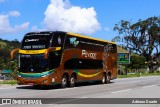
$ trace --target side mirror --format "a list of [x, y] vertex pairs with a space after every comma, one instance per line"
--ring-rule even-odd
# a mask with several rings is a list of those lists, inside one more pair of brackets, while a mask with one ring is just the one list
[[10, 56], [13, 61], [14, 57], [15, 52], [19, 51], [19, 48], [17, 48], [15, 49], [10, 52]]
[[44, 59], [48, 59], [48, 53], [57, 49], [55, 47], [51, 47], [47, 49], [44, 54]]

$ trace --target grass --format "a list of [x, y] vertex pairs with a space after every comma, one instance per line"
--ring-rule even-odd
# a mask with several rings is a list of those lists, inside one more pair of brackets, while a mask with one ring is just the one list
[[0, 80], [0, 85], [3, 84], [9, 84], [13, 85], [17, 84], [17, 81], [15, 80], [2, 80], [1, 82]]
[[134, 77], [147, 76], [160, 76], [160, 72], [156, 72], [154, 73], [140, 73], [142, 74], [138, 73], [132, 74], [122, 75], [118, 75], [118, 78], [129, 78]]

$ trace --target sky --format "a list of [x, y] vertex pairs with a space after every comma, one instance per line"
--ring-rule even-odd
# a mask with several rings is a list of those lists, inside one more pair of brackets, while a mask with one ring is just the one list
[[96, 38], [107, 40], [111, 41], [114, 37], [118, 36], [118, 32], [113, 31], [114, 25], [123, 20], [130, 21], [133, 23], [137, 22], [140, 18], [144, 20], [150, 17], [156, 16], [160, 16], [160, 0], [0, 0], [0, 38], [10, 40], [16, 39], [20, 41], [22, 40], [24, 35], [29, 32], [40, 31], [61, 31], [72, 32], [82, 34]]

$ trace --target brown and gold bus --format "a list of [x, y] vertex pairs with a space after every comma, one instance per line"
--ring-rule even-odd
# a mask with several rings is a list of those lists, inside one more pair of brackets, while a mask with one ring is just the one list
[[64, 88], [68, 86], [74, 87], [77, 82], [88, 81], [100, 81], [104, 84], [110, 82], [111, 79], [115, 79], [117, 76], [117, 45], [113, 42], [106, 41], [85, 36], [68, 32], [53, 31], [47, 32], [35, 32], [27, 33], [24, 37], [21, 43], [21, 47], [17, 49], [11, 50], [11, 57], [13, 60], [15, 52], [18, 52], [18, 69], [17, 78], [18, 84], [31, 84], [35, 86], [39, 86], [43, 85], [47, 86], [49, 85], [60, 84]]

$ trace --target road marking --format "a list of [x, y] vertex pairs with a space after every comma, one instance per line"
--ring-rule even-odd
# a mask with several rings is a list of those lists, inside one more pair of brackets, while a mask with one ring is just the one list
[[69, 100], [59, 101], [55, 103], [58, 104], [62, 104], [68, 102], [79, 100], [80, 100], [84, 98], [73, 98], [72, 100], [72, 98]]
[[85, 95], [84, 97], [80, 97], [83, 98], [87, 98]]
[[133, 89], [126, 89], [128, 90], [123, 90], [112, 92], [111, 91], [112, 94], [124, 92], [131, 91]]
[[142, 87], [143, 88], [147, 88], [157, 86], [155, 85], [151, 85]]
[[51, 91], [55, 91], [53, 92], [60, 91], [64, 91], [77, 89], [79, 87], [74, 87], [70, 88], [65, 88], [53, 89], [54, 90], [50, 89], [52, 90], [46, 90], [50, 92]]
[[7, 88], [0, 88], [1, 89], [12, 89], [17, 87], [9, 87]]
[[129, 83], [135, 83], [140, 82], [142, 81], [133, 81]]

